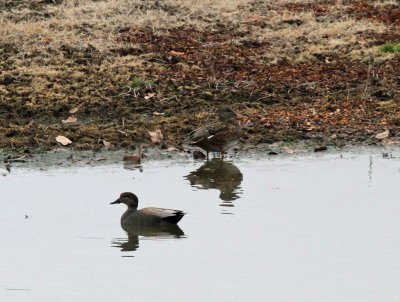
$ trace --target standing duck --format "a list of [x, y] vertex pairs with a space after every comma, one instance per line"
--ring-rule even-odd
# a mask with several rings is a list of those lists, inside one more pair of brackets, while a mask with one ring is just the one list
[[190, 145], [193, 145], [201, 148], [207, 152], [207, 159], [209, 159], [209, 152], [220, 152], [222, 160], [224, 157], [225, 151], [237, 145], [241, 137], [241, 129], [239, 124], [237, 121], [238, 117], [232, 109], [228, 107], [223, 107], [217, 111], [219, 121], [202, 126], [191, 133], [189, 135], [188, 141]]
[[123, 228], [131, 225], [142, 226], [160, 226], [172, 224], [177, 224], [181, 220], [185, 213], [179, 210], [167, 209], [162, 208], [148, 207], [137, 210], [138, 204], [138, 199], [136, 195], [130, 192], [123, 192], [117, 200], [110, 204], [117, 204], [122, 203], [126, 204], [128, 208], [121, 218], [121, 225]]

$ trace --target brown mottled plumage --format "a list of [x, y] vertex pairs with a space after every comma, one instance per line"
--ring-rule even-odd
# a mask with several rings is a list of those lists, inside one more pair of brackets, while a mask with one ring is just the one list
[[188, 142], [192, 145], [200, 147], [207, 152], [207, 160], [209, 157], [209, 152], [220, 152], [223, 160], [224, 156], [224, 152], [233, 147], [240, 141], [241, 135], [241, 130], [239, 125], [237, 122], [237, 115], [233, 110], [227, 107], [225, 107], [218, 110], [219, 121], [201, 127], [189, 134]]
[[145, 226], [169, 224], [175, 224], [179, 222], [186, 213], [179, 210], [167, 209], [161, 208], [149, 207], [137, 210], [138, 204], [138, 199], [136, 195], [132, 193], [128, 192], [123, 192], [117, 200], [111, 203], [112, 204], [125, 203], [128, 207], [128, 208], [121, 218], [121, 226], [132, 225], [141, 225]]

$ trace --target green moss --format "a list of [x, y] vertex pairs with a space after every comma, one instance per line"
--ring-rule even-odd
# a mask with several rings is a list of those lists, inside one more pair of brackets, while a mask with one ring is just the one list
[[388, 53], [400, 53], [400, 42], [389, 42], [381, 46], [380, 50], [383, 52]]
[[151, 84], [147, 81], [139, 78], [134, 78], [129, 84], [130, 87], [134, 89], [142, 89]]

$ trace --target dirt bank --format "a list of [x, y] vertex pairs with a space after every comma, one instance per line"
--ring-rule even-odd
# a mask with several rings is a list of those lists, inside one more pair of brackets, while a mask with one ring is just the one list
[[[383, 45], [400, 42], [400, 2], [357, 1], [239, 1], [216, 4], [212, 1], [124, 1], [120, 0], [98, 1], [48, 1], [44, 0], [23, 2], [7, 0], [0, 5], [0, 148], [19, 150], [51, 150], [59, 147], [56, 136], [66, 136], [72, 143], [67, 147], [75, 150], [132, 149], [143, 143], [151, 143], [148, 131], [161, 130], [164, 136], [161, 147], [180, 146], [185, 135], [199, 125], [213, 119], [215, 110], [220, 106], [229, 105], [241, 114], [246, 143], [252, 145], [279, 141], [292, 142], [302, 140], [339, 146], [350, 143], [397, 143], [400, 127], [400, 54], [382, 51]], [[389, 129], [389, 134], [377, 139], [375, 135]]]

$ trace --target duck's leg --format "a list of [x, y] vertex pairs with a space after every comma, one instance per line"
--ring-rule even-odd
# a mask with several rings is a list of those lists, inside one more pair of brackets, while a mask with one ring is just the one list
[[208, 160], [209, 162], [209, 151], [206, 151], [207, 162]]
[[221, 160], [225, 159], [224, 158], [224, 149], [221, 149], [221, 153], [220, 151], [221, 155]]

